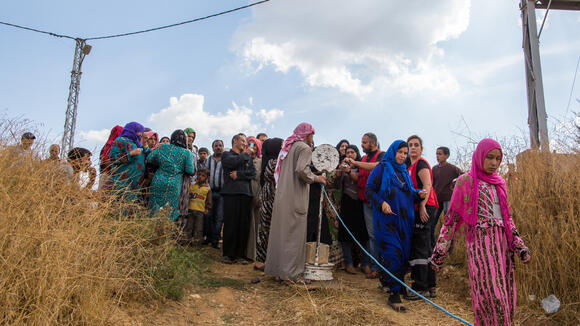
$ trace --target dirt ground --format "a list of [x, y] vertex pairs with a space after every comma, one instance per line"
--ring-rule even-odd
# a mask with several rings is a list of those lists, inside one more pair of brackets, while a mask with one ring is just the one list
[[[378, 287], [378, 280], [367, 280], [362, 273], [351, 275], [339, 270], [334, 272], [335, 280], [327, 282], [314, 282], [307, 287], [291, 284], [278, 284], [273, 278], [253, 269], [252, 265], [230, 265], [219, 263], [220, 251], [206, 247], [201, 249], [207, 251], [213, 257], [212, 272], [218, 279], [211, 287], [199, 285], [191, 286], [181, 301], [167, 301], [151, 307], [124, 307], [112, 323], [125, 326], [134, 325], [144, 326], [155, 325], [409, 325], [463, 325], [425, 302], [402, 300], [408, 309], [406, 313], [397, 313], [386, 305], [387, 296]], [[438, 275], [438, 296], [434, 302], [469, 322], [473, 322], [468, 279], [454, 266], [445, 266]], [[515, 324], [528, 326], [537, 325], [552, 325], [545, 317], [528, 312], [518, 312]], [[257, 277], [261, 280], [258, 284], [250, 283]]]

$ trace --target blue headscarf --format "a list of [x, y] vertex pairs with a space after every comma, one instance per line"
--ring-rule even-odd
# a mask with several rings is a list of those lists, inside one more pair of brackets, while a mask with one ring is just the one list
[[398, 164], [396, 161], [395, 157], [400, 145], [400, 144], [404, 142], [403, 140], [395, 140], [390, 146], [387, 151], [384, 155], [381, 163], [384, 167], [381, 185], [380, 189], [380, 193], [385, 193], [388, 191], [390, 192], [392, 182], [396, 179], [395, 171], [399, 171], [405, 180], [405, 186], [411, 193], [415, 192], [411, 178], [404, 163]]
[[123, 130], [119, 137], [123, 137], [128, 139], [135, 143], [139, 149], [140, 148], [142, 147], [141, 141], [141, 137], [136, 134], [139, 132], [144, 133], [145, 129], [142, 125], [136, 122], [130, 122], [124, 126]]

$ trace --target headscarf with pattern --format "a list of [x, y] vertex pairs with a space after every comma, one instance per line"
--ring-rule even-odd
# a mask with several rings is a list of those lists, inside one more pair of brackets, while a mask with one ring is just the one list
[[303, 122], [298, 125], [294, 130], [292, 135], [287, 138], [284, 142], [281, 150], [278, 156], [277, 161], [276, 170], [274, 176], [277, 185], [279, 176], [281, 169], [283, 160], [285, 159], [289, 152], [293, 144], [298, 141], [304, 141], [308, 135], [316, 133], [314, 127], [308, 123]]
[[187, 136], [184, 130], [179, 129], [177, 130], [176, 130], [171, 134], [170, 143], [179, 147], [181, 147], [187, 149]]
[[142, 133], [146, 130], [145, 129], [142, 125], [136, 122], [131, 122], [127, 124], [126, 124], [123, 129], [119, 137], [123, 137], [128, 139], [135, 143], [135, 145], [139, 148], [143, 147], [142, 146], [141, 141], [141, 137], [136, 133]]

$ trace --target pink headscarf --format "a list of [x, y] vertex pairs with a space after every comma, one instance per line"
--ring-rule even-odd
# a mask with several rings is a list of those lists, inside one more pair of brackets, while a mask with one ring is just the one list
[[[497, 149], [503, 154], [500, 144], [497, 141], [487, 138], [480, 141], [472, 157], [472, 163], [470, 171], [466, 174], [470, 177], [470, 182], [465, 182], [464, 176], [459, 177], [450, 202], [449, 215], [453, 212], [457, 213], [461, 218], [458, 226], [464, 222], [470, 227], [475, 226], [477, 220], [479, 193], [478, 183], [482, 181], [495, 186], [498, 196], [501, 208], [504, 228], [510, 249], [513, 249], [512, 224], [509, 205], [507, 199], [507, 189], [505, 180], [495, 172], [491, 174], [484, 173], [483, 164], [488, 153], [493, 149]], [[467, 242], [473, 242], [473, 232], [467, 232]]]
[[250, 142], [254, 142], [256, 145], [256, 153], [257, 157], [261, 158], [262, 156], [262, 142], [258, 139], [255, 137], [251, 136], [247, 138], [248, 145]]
[[298, 125], [294, 130], [292, 135], [287, 138], [283, 143], [282, 148], [278, 156], [277, 161], [276, 169], [274, 175], [275, 181], [277, 185], [279, 176], [281, 170], [282, 162], [286, 157], [291, 149], [293, 143], [305, 140], [308, 135], [315, 133], [315, 129], [310, 124], [303, 122]]
[[148, 138], [155, 137], [155, 144], [153, 148], [150, 149], [154, 149], [157, 148], [159, 145], [159, 138], [157, 133], [153, 131], [149, 131], [142, 133]]

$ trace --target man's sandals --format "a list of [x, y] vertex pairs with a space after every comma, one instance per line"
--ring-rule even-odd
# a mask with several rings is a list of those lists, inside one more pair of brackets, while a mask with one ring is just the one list
[[387, 301], [387, 303], [391, 308], [397, 312], [406, 312], [406, 308], [402, 303], [399, 293], [392, 293]]

